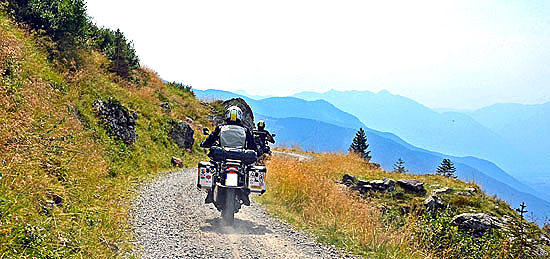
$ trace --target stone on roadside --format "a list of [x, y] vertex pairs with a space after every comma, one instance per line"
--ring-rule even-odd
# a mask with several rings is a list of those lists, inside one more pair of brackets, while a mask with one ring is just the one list
[[183, 167], [183, 162], [180, 158], [174, 157], [172, 157], [171, 162], [174, 167], [184, 168]]
[[162, 103], [159, 105], [165, 112], [170, 113], [171, 111], [171, 107], [169, 102], [166, 102]]

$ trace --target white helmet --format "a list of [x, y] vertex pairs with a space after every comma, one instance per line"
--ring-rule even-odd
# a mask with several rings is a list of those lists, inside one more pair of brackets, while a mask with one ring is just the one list
[[228, 108], [225, 115], [225, 120], [228, 121], [238, 121], [242, 120], [242, 112], [240, 108], [236, 106], [232, 106]]

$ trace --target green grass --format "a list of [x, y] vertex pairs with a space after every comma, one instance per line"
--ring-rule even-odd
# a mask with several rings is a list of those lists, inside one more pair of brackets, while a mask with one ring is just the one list
[[[181, 157], [186, 166], [194, 166], [197, 161], [205, 159], [205, 153], [197, 146], [201, 138], [200, 125], [210, 126], [207, 116], [211, 108], [201, 104], [189, 90], [175, 85], [165, 85], [153, 71], [142, 69], [134, 72], [132, 82], [125, 81], [107, 71], [108, 60], [98, 52], [84, 50], [79, 53], [82, 63], [75, 71], [69, 71], [63, 64], [48, 58], [47, 47], [55, 43], [19, 28], [0, 11], [0, 60], [0, 156], [0, 253], [3, 258], [62, 258], [69, 257], [92, 258], [106, 258], [127, 255], [132, 248], [130, 241], [133, 237], [128, 225], [128, 209], [135, 187], [145, 180], [155, 177], [161, 171], [172, 170], [169, 159], [173, 156]], [[92, 104], [97, 99], [106, 100], [110, 98], [120, 101], [124, 106], [138, 114], [136, 130], [139, 137], [134, 145], [128, 146], [109, 137], [106, 129], [96, 117]], [[191, 153], [181, 150], [168, 135], [172, 122], [192, 118], [196, 142]], [[158, 104], [167, 101], [172, 105], [172, 112], [167, 114]], [[49, 204], [51, 200], [61, 201], [53, 206]]]

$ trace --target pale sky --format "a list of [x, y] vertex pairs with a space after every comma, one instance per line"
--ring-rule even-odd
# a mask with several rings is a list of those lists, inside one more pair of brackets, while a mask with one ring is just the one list
[[355, 90], [367, 90], [375, 92], [385, 89], [394, 94], [406, 96], [432, 108], [476, 108], [499, 102], [514, 102], [530, 104], [550, 101], [550, 1], [483, 1], [280, 1], [171, 1], [89, 0], [87, 4], [89, 14], [98, 25], [121, 30], [133, 42], [142, 64], [156, 71], [164, 80], [180, 82], [201, 89], [244, 90], [252, 94], [285, 96], [302, 91]]

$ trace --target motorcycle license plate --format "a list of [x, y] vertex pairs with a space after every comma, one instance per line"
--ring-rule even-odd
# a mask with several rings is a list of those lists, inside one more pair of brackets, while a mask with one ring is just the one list
[[234, 174], [228, 173], [227, 175], [226, 173], [226, 178], [225, 185], [228, 186], [238, 186], [238, 174]]

